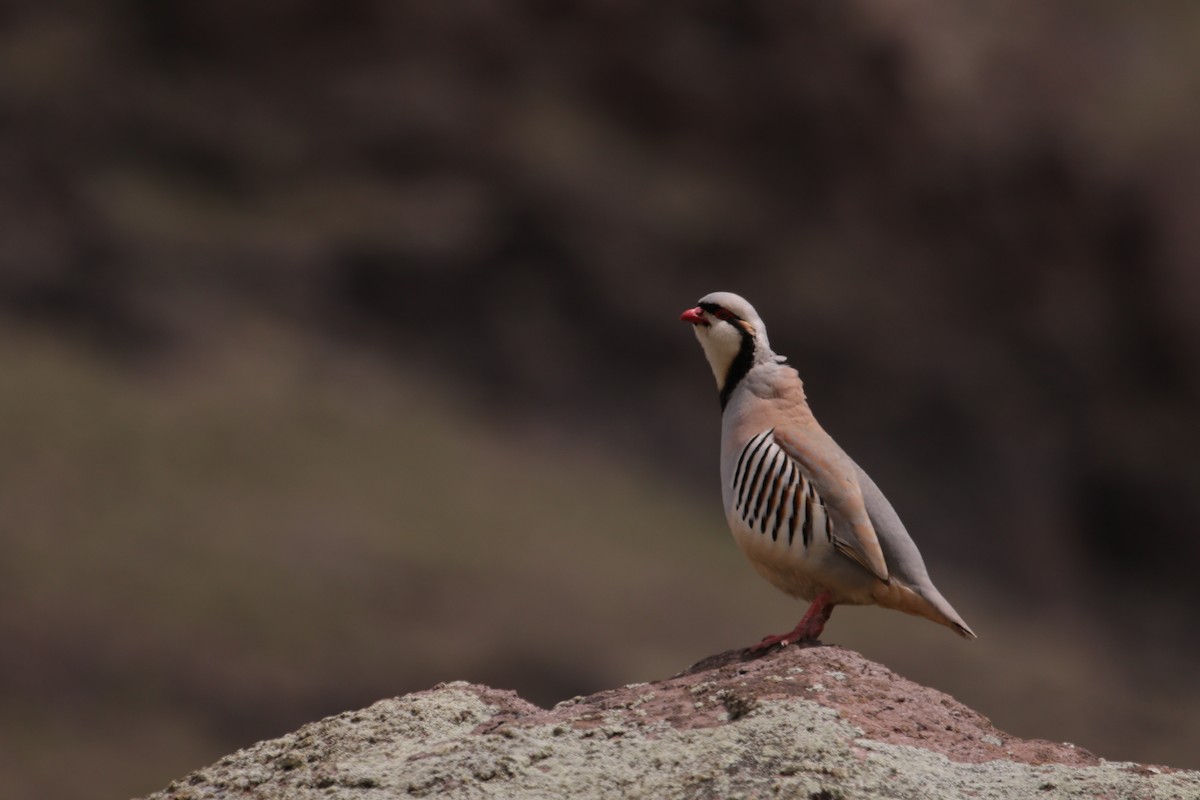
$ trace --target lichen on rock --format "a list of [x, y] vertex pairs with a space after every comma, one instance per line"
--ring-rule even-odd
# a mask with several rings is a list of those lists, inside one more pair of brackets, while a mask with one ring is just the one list
[[683, 798], [784, 797], [804, 798], [1042, 798], [1153, 798], [1191, 800], [1200, 797], [1200, 773], [1104, 761], [1075, 746], [1015, 738], [993, 728], [985, 718], [937, 691], [913, 683], [853, 652], [836, 647], [788, 648], [757, 659], [740, 650], [713, 657], [672, 678], [652, 684], [631, 685], [541, 709], [508, 692], [455, 682], [314, 722], [285, 737], [256, 744], [172, 784], [148, 800], [199, 800], [235, 796], [270, 799], [411, 797], [600, 798], [610, 797]]

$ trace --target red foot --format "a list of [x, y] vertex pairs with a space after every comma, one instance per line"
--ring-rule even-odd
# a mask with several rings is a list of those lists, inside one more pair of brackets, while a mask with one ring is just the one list
[[831, 596], [829, 592], [822, 592], [814, 600], [801, 620], [791, 632], [785, 634], [768, 636], [758, 643], [750, 647], [751, 652], [760, 652], [778, 644], [783, 647], [793, 643], [804, 643], [817, 642], [826, 622], [830, 618], [834, 605], [831, 601]]

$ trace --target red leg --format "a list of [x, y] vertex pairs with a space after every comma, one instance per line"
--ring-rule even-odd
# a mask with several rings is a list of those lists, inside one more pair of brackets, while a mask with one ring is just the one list
[[801, 620], [791, 632], [785, 634], [768, 636], [749, 649], [754, 652], [762, 651], [776, 644], [783, 646], [796, 642], [816, 642], [821, 634], [825, 624], [831, 616], [834, 605], [831, 601], [831, 595], [828, 591], [818, 594]]

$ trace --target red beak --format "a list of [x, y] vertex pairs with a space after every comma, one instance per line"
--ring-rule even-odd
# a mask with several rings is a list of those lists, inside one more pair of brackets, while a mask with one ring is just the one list
[[704, 318], [703, 311], [700, 307], [696, 307], [684, 311], [680, 317], [681, 321], [689, 322], [695, 325], [701, 324], [706, 325], [707, 323]]

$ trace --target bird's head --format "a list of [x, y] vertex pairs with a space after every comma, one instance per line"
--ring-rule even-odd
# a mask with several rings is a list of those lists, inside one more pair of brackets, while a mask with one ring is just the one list
[[684, 311], [680, 320], [691, 323], [716, 379], [724, 403], [733, 387], [755, 364], [779, 360], [770, 348], [764, 323], [755, 310], [744, 298], [730, 292], [714, 292], [700, 299], [696, 307]]

